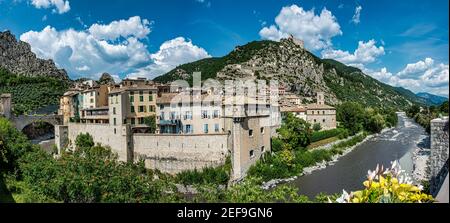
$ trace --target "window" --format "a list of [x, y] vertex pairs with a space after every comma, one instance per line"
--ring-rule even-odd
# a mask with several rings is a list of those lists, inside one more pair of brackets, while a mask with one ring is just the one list
[[130, 96], [130, 102], [134, 102], [134, 96]]
[[215, 126], [215, 131], [217, 134], [220, 130], [220, 125], [219, 124], [215, 124], [214, 128]]
[[208, 118], [208, 111], [204, 110], [202, 112], [202, 119], [204, 119]]
[[208, 127], [208, 124], [204, 124], [204, 132], [205, 134], [209, 132], [208, 129], [209, 131]]
[[143, 95], [143, 91], [139, 91], [139, 95]]
[[145, 108], [145, 106], [139, 106], [139, 112], [142, 113], [144, 112]]
[[93, 92], [90, 92], [90, 96], [92, 97], [93, 96]]
[[253, 130], [251, 129], [249, 129], [249, 136], [252, 137], [253, 137]]
[[110, 104], [113, 104], [113, 97], [111, 95], [110, 100]]
[[134, 95], [134, 91], [130, 91], [130, 95]]
[[265, 151], [265, 147], [263, 146], [261, 146], [261, 153], [264, 153]]
[[116, 115], [116, 109], [117, 108], [113, 107], [113, 115]]
[[153, 96], [150, 91], [149, 100], [149, 101], [153, 101]]
[[255, 157], [254, 150], [250, 150], [250, 153], [249, 151], [250, 158], [254, 158]]
[[131, 113], [135, 113], [135, 108], [136, 107], [132, 106], [130, 108]]
[[113, 119], [113, 124], [116, 125], [117, 125], [116, 120], [116, 118]]
[[140, 124], [140, 125], [144, 124], [144, 118], [140, 117], [142, 118], [138, 118], [138, 124]]
[[115, 96], [115, 102], [117, 105], [118, 101], [118, 96]]
[[316, 119], [314, 119], [314, 123], [316, 123]]
[[139, 96], [139, 101], [142, 102], [144, 101], [144, 96], [142, 95]]
[[151, 105], [149, 107], [149, 111], [151, 112], [155, 112], [155, 106]]
[[323, 123], [327, 122], [325, 121], [327, 120], [323, 119]]
[[193, 133], [192, 125], [186, 125], [185, 128], [185, 133]]
[[92, 97], [90, 100], [90, 103], [94, 103], [94, 99]]
[[215, 118], [219, 118], [219, 110], [214, 110], [213, 117]]
[[135, 118], [131, 118], [131, 125], [135, 125]]
[[170, 119], [172, 120], [176, 120], [176, 112], [171, 112], [170, 115]]
[[185, 113], [184, 120], [192, 120], [192, 112], [190, 111], [186, 111]]
[[161, 104], [160, 106], [160, 110], [163, 110], [164, 109], [164, 105]]
[[165, 120], [165, 116], [164, 112], [161, 112], [160, 116], [160, 120]]
[[321, 112], [324, 114], [322, 115], [325, 115], [325, 111]]
[[262, 128], [261, 126], [260, 130], [261, 134], [264, 134], [264, 130], [265, 131], [263, 126]]
[[117, 132], [115, 127], [114, 130], [114, 134], [118, 133]]

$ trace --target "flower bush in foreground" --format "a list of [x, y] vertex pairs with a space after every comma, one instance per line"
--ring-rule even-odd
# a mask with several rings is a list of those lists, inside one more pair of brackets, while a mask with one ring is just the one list
[[392, 162], [392, 167], [385, 170], [383, 166], [380, 168], [377, 164], [377, 168], [373, 171], [368, 171], [368, 180], [363, 183], [365, 189], [360, 191], [352, 192], [349, 195], [344, 189], [342, 196], [335, 201], [338, 203], [428, 203], [433, 202], [433, 197], [422, 192], [423, 188], [421, 185], [417, 186], [413, 184], [411, 179], [399, 165], [398, 161]]

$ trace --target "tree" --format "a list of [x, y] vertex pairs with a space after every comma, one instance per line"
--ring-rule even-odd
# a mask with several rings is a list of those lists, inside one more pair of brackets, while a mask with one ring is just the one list
[[155, 133], [157, 125], [156, 127], [156, 116], [154, 115], [151, 116], [147, 117], [144, 118], [144, 124], [148, 126], [149, 128], [150, 133]]
[[303, 148], [310, 144], [311, 140], [311, 135], [310, 124], [302, 119], [296, 117], [292, 114], [288, 113], [284, 123], [282, 124], [281, 128], [277, 130], [280, 136], [279, 137], [283, 142], [291, 145], [295, 149]]
[[421, 109], [420, 108], [418, 105], [415, 104], [413, 105], [407, 110], [407, 114], [409, 117], [413, 117], [414, 116], [418, 113], [419, 113]]
[[321, 130], [322, 128], [320, 124], [321, 123], [315, 123], [313, 126], [313, 130], [317, 132]]
[[449, 113], [449, 101], [447, 101], [443, 103], [440, 107], [440, 111], [447, 114]]
[[379, 114], [376, 114], [376, 115], [369, 117], [365, 125], [365, 129], [373, 133], [380, 133], [382, 129], [383, 129], [385, 124], [383, 116]]
[[85, 133], [85, 134], [82, 133], [78, 135], [76, 139], [75, 144], [77, 148], [77, 149], [84, 148], [90, 148], [94, 146], [94, 141], [92, 137], [89, 133]]
[[338, 107], [337, 112], [337, 118], [341, 123], [344, 127], [350, 131], [351, 135], [353, 135], [357, 133], [363, 129], [363, 124], [365, 112], [363, 108], [360, 104], [353, 102], [346, 102], [344, 103]]

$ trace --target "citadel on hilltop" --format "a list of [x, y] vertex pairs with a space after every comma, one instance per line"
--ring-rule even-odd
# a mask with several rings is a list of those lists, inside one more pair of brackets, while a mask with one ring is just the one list
[[[121, 161], [131, 162], [144, 159], [146, 167], [173, 174], [186, 170], [199, 169], [208, 166], [218, 166], [224, 164], [228, 156], [231, 156], [233, 170], [231, 180], [239, 180], [244, 177], [248, 168], [266, 153], [271, 151], [271, 138], [282, 123], [282, 116], [299, 108], [304, 110], [304, 114], [296, 115], [312, 124], [320, 122], [323, 129], [336, 128], [335, 109], [324, 104], [324, 94], [318, 93], [317, 103], [302, 106], [299, 101], [283, 88], [277, 89], [268, 88], [254, 96], [246, 94], [228, 94], [216, 89], [197, 89], [193, 87], [170, 86], [141, 78], [136, 79], [125, 79], [119, 84], [97, 85], [93, 82], [86, 82], [71, 89], [61, 98], [59, 113], [63, 118], [65, 124], [55, 127], [55, 142], [59, 151], [63, 149], [74, 149], [74, 143], [77, 136], [82, 133], [89, 133], [97, 143], [108, 146], [117, 153]], [[275, 103], [270, 100], [270, 95], [276, 95], [280, 100]]]

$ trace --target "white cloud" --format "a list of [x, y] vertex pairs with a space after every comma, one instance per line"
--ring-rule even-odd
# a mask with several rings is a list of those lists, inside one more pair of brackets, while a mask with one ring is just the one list
[[70, 9], [70, 4], [68, 0], [64, 1], [65, 0], [31, 0], [31, 4], [38, 8], [38, 9], [43, 8], [47, 9], [48, 8], [55, 7], [55, 9], [53, 9], [53, 12], [61, 14], [68, 12]]
[[72, 29], [59, 31], [49, 25], [41, 31], [30, 31], [25, 33], [20, 36], [21, 40], [29, 43], [33, 52], [39, 57], [47, 59], [53, 59], [58, 66], [66, 69], [72, 77], [79, 77], [81, 76], [93, 78], [104, 72], [114, 73], [113, 74], [125, 72], [150, 63], [151, 58], [145, 44], [141, 43], [135, 36], [129, 36], [126, 40], [114, 43], [98, 39], [87, 31], [79, 31]]
[[107, 25], [97, 24], [93, 24], [89, 29], [89, 31], [96, 39], [114, 40], [120, 37], [126, 38], [130, 36], [133, 36], [137, 38], [145, 38], [151, 31], [149, 26], [150, 22], [146, 19], [142, 19], [138, 16], [134, 16], [129, 18], [128, 20], [124, 20], [114, 21]]
[[430, 58], [427, 58], [423, 61], [419, 61], [415, 63], [409, 64], [401, 71], [397, 74], [401, 77], [413, 76], [417, 76], [418, 73], [422, 73], [427, 70], [431, 68], [434, 64], [434, 60]]
[[362, 8], [361, 6], [357, 6], [355, 9], [355, 13], [352, 18], [351, 22], [353, 22], [355, 24], [359, 24], [360, 22], [360, 17]]
[[262, 38], [277, 41], [282, 38], [286, 38], [291, 34], [295, 37], [304, 40], [306, 48], [314, 50], [319, 50], [328, 47], [332, 45], [331, 40], [334, 37], [338, 35], [342, 35], [342, 32], [335, 16], [329, 11], [326, 8], [322, 9], [321, 13], [316, 15], [313, 9], [306, 11], [303, 8], [296, 5], [294, 5], [287, 7], [283, 7], [275, 20], [276, 25], [262, 28], [259, 33]]
[[379, 71], [375, 71], [368, 69], [365, 70], [366, 73], [375, 78], [390, 85], [402, 87], [411, 90], [416, 93], [421, 92], [428, 92], [434, 94], [445, 96], [448, 96], [449, 76], [449, 65], [441, 63], [436, 65], [433, 59], [427, 57], [425, 60], [416, 62], [418, 63], [409, 64], [401, 71], [394, 75], [385, 68], [383, 68]]
[[131, 74], [127, 77], [146, 77], [151, 79], [155, 77], [163, 74], [169, 71], [179, 65], [195, 61], [201, 59], [211, 57], [207, 52], [207, 51], [193, 44], [191, 40], [187, 40], [183, 37], [179, 37], [174, 39], [164, 42], [160, 47], [159, 51], [151, 55], [151, 57], [154, 63], [147, 66], [138, 70], [138, 71]]
[[361, 64], [357, 66], [374, 62], [376, 59], [378, 57], [385, 54], [384, 47], [382, 46], [376, 47], [376, 41], [372, 39], [366, 42], [360, 41], [358, 43], [358, 47], [352, 54], [347, 51], [328, 49], [321, 52], [323, 58], [334, 59], [348, 65]]

